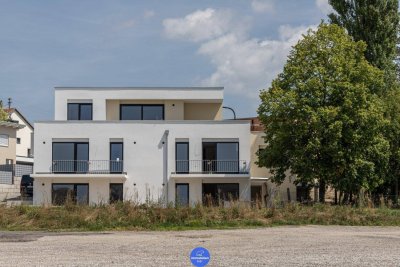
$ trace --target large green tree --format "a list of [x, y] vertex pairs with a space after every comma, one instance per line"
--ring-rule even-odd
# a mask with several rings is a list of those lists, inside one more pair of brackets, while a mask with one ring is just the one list
[[335, 11], [329, 15], [331, 22], [343, 26], [356, 41], [361, 40], [367, 43], [367, 48], [365, 52], [366, 59], [372, 64], [385, 72], [385, 89], [381, 96], [385, 103], [385, 117], [391, 121], [385, 129], [385, 135], [390, 144], [390, 150], [391, 152], [389, 166], [387, 170], [387, 182], [375, 191], [374, 194], [392, 195], [397, 203], [400, 174], [400, 159], [399, 155], [400, 147], [400, 97], [398, 81], [400, 77], [399, 58], [398, 37], [399, 23], [398, 0], [328, 0]]
[[353, 37], [355, 41], [364, 41], [367, 45], [365, 52], [366, 59], [373, 65], [380, 69], [394, 74], [395, 67], [394, 60], [396, 56], [396, 46], [398, 33], [399, 17], [398, 11], [399, 5], [398, 0], [329, 0], [330, 4], [336, 12], [329, 14], [330, 21], [343, 27], [348, 31], [349, 35]]
[[298, 182], [312, 183], [317, 180], [320, 185], [320, 201], [324, 200], [324, 185], [331, 185], [344, 192], [354, 193], [362, 189], [370, 190], [382, 184], [385, 170], [388, 163], [388, 143], [380, 132], [387, 123], [383, 116], [383, 104], [377, 93], [381, 91], [384, 85], [382, 71], [368, 63], [364, 56], [366, 45], [363, 41], [356, 42], [347, 34], [343, 28], [336, 25], [321, 24], [317, 31], [311, 31], [292, 49], [282, 73], [272, 82], [270, 89], [261, 91], [261, 104], [258, 110], [259, 117], [265, 126], [265, 141], [268, 147], [259, 154], [259, 166], [270, 168], [273, 175], [272, 180], [278, 183], [282, 182], [289, 170], [298, 177]]

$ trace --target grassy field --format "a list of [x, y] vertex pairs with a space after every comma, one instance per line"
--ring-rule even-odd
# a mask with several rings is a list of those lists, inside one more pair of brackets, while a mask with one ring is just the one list
[[400, 226], [400, 210], [385, 208], [354, 208], [346, 206], [317, 205], [311, 206], [304, 206], [296, 204], [274, 209], [244, 207], [234, 203], [230, 208], [196, 206], [192, 208], [163, 208], [155, 206], [136, 205], [129, 203], [120, 203], [118, 204], [93, 207], [87, 206], [42, 207], [28, 206], [18, 206], [10, 207], [0, 206], [0, 230], [39, 230], [62, 231], [89, 231], [112, 230], [176, 230], [199, 229], [219, 229], [253, 227], [264, 227], [282, 225], [305, 225], [309, 224], [320, 225], [346, 225], [369, 226]]

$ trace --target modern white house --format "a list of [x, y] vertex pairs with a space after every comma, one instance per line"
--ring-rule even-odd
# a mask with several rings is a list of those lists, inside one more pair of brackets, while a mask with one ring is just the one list
[[211, 202], [228, 203], [231, 199], [250, 203], [251, 191], [250, 166], [251, 162], [250, 141], [250, 120], [222, 120], [223, 87], [181, 87], [177, 88], [163, 87], [146, 88], [142, 87], [114, 88], [90, 87], [57, 87], [55, 91], [55, 116], [53, 121], [44, 121], [36, 122], [34, 144], [35, 149], [34, 182], [34, 205], [63, 204], [67, 199], [84, 204], [108, 203], [119, 200], [140, 202], [178, 203], [182, 205], [192, 205], [198, 203]]

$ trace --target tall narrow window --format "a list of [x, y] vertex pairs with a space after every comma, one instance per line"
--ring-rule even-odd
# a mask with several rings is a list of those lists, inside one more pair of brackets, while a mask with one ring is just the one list
[[121, 202], [123, 201], [123, 184], [121, 183], [110, 183], [110, 203]]
[[189, 173], [189, 143], [187, 142], [177, 142], [176, 145], [176, 173]]
[[176, 184], [176, 205], [179, 206], [188, 206], [189, 204], [189, 184], [185, 183], [180, 183]]
[[110, 145], [110, 172], [113, 173], [122, 173], [123, 171], [123, 143], [121, 142], [111, 142]]
[[92, 104], [90, 103], [68, 103], [68, 109], [67, 120], [92, 120]]

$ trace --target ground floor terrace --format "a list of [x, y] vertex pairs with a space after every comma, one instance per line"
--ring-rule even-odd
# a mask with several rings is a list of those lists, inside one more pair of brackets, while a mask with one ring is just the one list
[[38, 205], [62, 205], [68, 202], [83, 205], [93, 205], [113, 203], [119, 201], [129, 201], [137, 203], [159, 203], [164, 204], [189, 205], [193, 206], [197, 204], [226, 206], [233, 202], [240, 202], [248, 204], [258, 201], [262, 202], [263, 187], [258, 183], [252, 182], [248, 174], [237, 174], [233, 175], [225, 174], [216, 174], [209, 177], [203, 175], [183, 174], [172, 175], [167, 183], [155, 189], [147, 184], [141, 184], [133, 183], [126, 174], [92, 175], [87, 175], [81, 176], [77, 174], [53, 176], [49, 175], [40, 175], [36, 174], [34, 177], [34, 187], [33, 204]]

